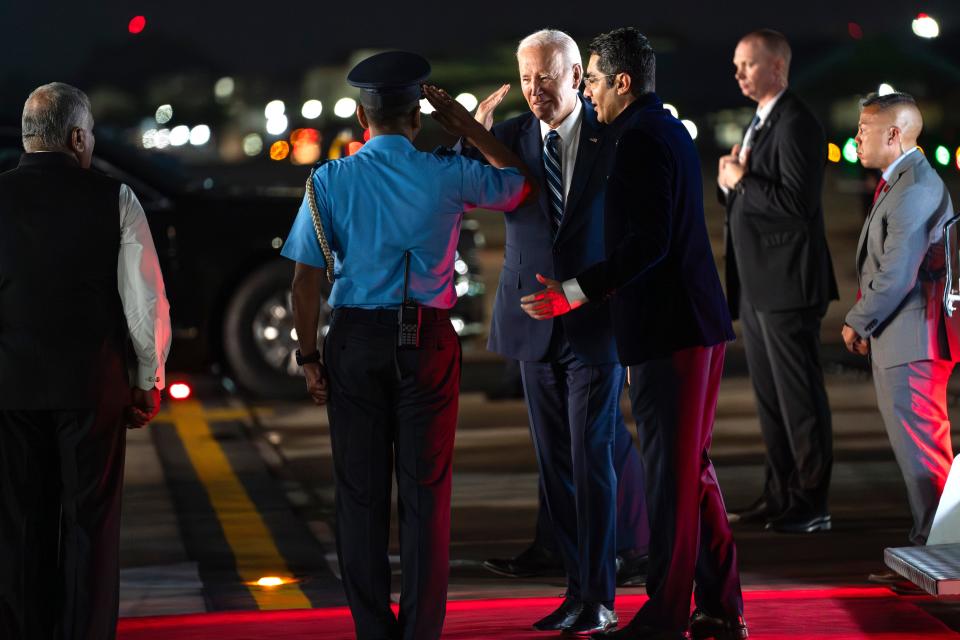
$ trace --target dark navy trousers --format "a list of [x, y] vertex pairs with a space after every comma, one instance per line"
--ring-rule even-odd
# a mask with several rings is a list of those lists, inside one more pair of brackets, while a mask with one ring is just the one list
[[614, 444], [619, 400], [625, 374], [618, 364], [590, 365], [583, 363], [573, 352], [565, 340], [560, 340], [554, 350], [555, 357], [548, 362], [520, 362], [534, 444], [548, 511], [566, 572], [568, 596], [589, 603], [601, 603], [612, 607], [615, 592], [616, 518], [617, 480], [614, 465]]

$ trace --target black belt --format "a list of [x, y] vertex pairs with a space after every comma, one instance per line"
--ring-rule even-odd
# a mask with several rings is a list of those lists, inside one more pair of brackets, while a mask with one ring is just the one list
[[[355, 307], [338, 307], [333, 310], [334, 320], [351, 321], [362, 321], [393, 326], [397, 326], [399, 307], [370, 309]], [[435, 322], [448, 321], [450, 317], [450, 311], [446, 309], [441, 309], [429, 307], [421, 307], [421, 319], [425, 322], [431, 321]]]

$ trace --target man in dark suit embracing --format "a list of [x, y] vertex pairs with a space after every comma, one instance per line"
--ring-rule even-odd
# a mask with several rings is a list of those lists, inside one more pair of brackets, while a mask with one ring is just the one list
[[[603, 193], [607, 161], [601, 152], [602, 134], [591, 105], [578, 92], [583, 73], [579, 50], [571, 37], [557, 30], [542, 30], [522, 39], [517, 51], [521, 88], [532, 112], [498, 124], [492, 132], [523, 159], [541, 184], [540, 200], [506, 214], [505, 259], [495, 303], [489, 345], [491, 351], [519, 360], [545, 501], [567, 578], [567, 594], [560, 608], [533, 624], [536, 629], [586, 634], [614, 627], [615, 555], [625, 542], [617, 533], [617, 475], [629, 476], [628, 495], [636, 495], [641, 465], [618, 409], [625, 375], [617, 360], [608, 305], [602, 300], [584, 307], [582, 313], [544, 324], [531, 319], [521, 310], [520, 298], [540, 288], [538, 273], [560, 279], [571, 277], [603, 257]], [[645, 551], [648, 535], [644, 510], [628, 497], [619, 513], [633, 523], [620, 528], [634, 538], [631, 546]], [[476, 118], [491, 128], [492, 112], [508, 90], [507, 84], [480, 105]]]
[[[734, 336], [706, 230], [700, 164], [696, 149], [686, 128], [666, 111], [655, 92], [655, 55], [647, 39], [633, 28], [623, 28], [596, 37], [590, 45], [591, 57], [585, 77], [585, 95], [591, 99], [600, 121], [607, 124], [607, 143], [614, 148], [604, 204], [605, 256], [563, 282], [540, 277], [548, 288], [522, 299], [524, 309], [533, 319], [575, 318], [587, 304], [609, 299], [619, 359], [630, 371], [630, 394], [641, 444], [651, 531], [647, 588], [649, 599], [627, 627], [602, 637], [678, 640], [686, 637], [688, 625], [693, 638], [740, 639], [747, 637], [735, 547], [709, 452], [726, 343]], [[690, 616], [690, 596], [695, 595], [697, 610]]]
[[832, 466], [832, 422], [819, 355], [821, 321], [830, 301], [839, 298], [825, 235], [821, 196], [826, 158], [824, 131], [813, 114], [787, 87], [791, 50], [783, 34], [765, 29], [750, 33], [740, 40], [734, 56], [735, 74], [743, 94], [758, 104], [757, 112], [747, 129], [742, 144], [720, 159], [719, 176], [720, 198], [727, 208], [726, 249], [727, 292], [731, 314], [741, 319], [749, 371], [756, 397], [761, 430], [767, 450], [765, 488], [755, 503], [731, 515], [731, 521], [765, 521], [775, 532], [806, 533], [831, 529], [827, 498]]

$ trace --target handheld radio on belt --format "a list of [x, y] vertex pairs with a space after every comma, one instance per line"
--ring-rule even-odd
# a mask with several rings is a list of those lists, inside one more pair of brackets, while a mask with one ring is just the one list
[[398, 328], [398, 348], [406, 348], [410, 349], [419, 347], [419, 338], [421, 319], [421, 308], [417, 303], [409, 299], [408, 295], [410, 263], [411, 256], [410, 251], [406, 251], [404, 257], [405, 261], [403, 287], [403, 300], [399, 309]]

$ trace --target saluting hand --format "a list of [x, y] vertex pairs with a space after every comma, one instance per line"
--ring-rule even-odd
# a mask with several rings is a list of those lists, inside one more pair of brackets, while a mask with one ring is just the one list
[[563, 290], [562, 285], [559, 281], [537, 274], [536, 279], [542, 284], [546, 286], [544, 290], [525, 296], [521, 300], [521, 308], [531, 317], [538, 320], [547, 320], [570, 312], [572, 308]]
[[422, 85], [425, 97], [435, 109], [432, 116], [447, 132], [454, 136], [470, 138], [477, 130], [478, 123], [465, 107], [454, 99], [444, 90], [432, 85]]
[[307, 363], [302, 366], [306, 381], [307, 389], [310, 396], [314, 403], [319, 406], [325, 405], [328, 397], [328, 382], [325, 367], [319, 363]]
[[503, 100], [510, 88], [510, 84], [503, 84], [500, 88], [493, 92], [489, 96], [479, 103], [478, 107], [474, 115], [475, 120], [483, 125], [486, 130], [491, 130], [493, 125], [493, 115], [495, 110]]

